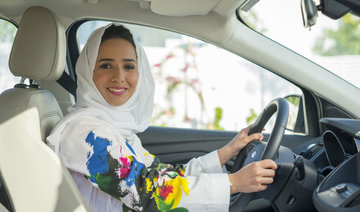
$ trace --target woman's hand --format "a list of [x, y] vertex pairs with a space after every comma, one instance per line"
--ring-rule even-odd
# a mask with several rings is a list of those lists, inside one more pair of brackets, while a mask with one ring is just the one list
[[238, 193], [238, 192], [247, 193], [256, 192], [264, 190], [267, 188], [267, 184], [271, 184], [275, 175], [275, 170], [277, 169], [277, 165], [274, 161], [269, 159], [264, 160], [255, 162], [249, 164], [238, 171], [229, 175], [229, 179], [232, 185], [231, 188], [231, 194]]
[[252, 126], [253, 125], [249, 125], [248, 127], [243, 129], [225, 146], [218, 150], [218, 154], [220, 162], [222, 166], [229, 160], [235, 156], [238, 155], [239, 151], [244, 147], [250, 142], [255, 140], [260, 141], [263, 139], [263, 135], [260, 133], [256, 133], [249, 135], [248, 134]]

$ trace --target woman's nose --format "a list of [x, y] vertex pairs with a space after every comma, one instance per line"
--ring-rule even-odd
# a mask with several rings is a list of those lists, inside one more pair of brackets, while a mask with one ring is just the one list
[[119, 68], [115, 70], [114, 71], [112, 78], [112, 81], [117, 82], [123, 82], [125, 78], [125, 73]]

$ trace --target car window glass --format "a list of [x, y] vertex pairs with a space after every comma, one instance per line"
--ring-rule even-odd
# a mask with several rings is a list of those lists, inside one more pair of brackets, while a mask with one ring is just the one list
[[[319, 10], [316, 24], [309, 29], [304, 28], [301, 14], [300, 1], [278, 0], [276, 1], [260, 1], [247, 12], [239, 10], [241, 19], [249, 26], [260, 33], [313, 61], [318, 64], [357, 87], [360, 88], [360, 54], [360, 18], [350, 13], [347, 14], [337, 20], [332, 19], [324, 15]], [[320, 4], [320, 0], [315, 0], [316, 5]]]
[[[231, 130], [238, 130], [254, 122], [265, 106], [274, 98], [292, 95], [302, 95], [301, 89], [278, 76], [234, 54], [210, 44], [184, 35], [154, 28], [129, 24], [123, 24], [132, 31], [138, 42], [142, 44], [149, 60], [156, 85], [154, 110], [152, 124], [156, 126], [178, 127], [202, 129]], [[84, 46], [91, 32], [98, 27], [110, 23], [103, 21], [88, 21], [81, 25], [78, 30], [77, 36], [80, 49]], [[272, 129], [273, 120], [264, 128], [268, 131]], [[293, 117], [297, 116], [297, 110], [295, 106]]]
[[17, 83], [20, 82], [20, 77], [16, 77], [10, 72], [8, 64], [10, 52], [12, 47], [13, 42], [17, 29], [15, 25], [8, 21], [3, 19], [0, 19], [0, 71], [0, 93], [5, 90], [12, 87]]

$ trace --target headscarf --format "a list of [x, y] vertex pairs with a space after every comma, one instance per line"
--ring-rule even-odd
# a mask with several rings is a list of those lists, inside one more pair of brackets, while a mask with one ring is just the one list
[[123, 104], [119, 106], [113, 106], [108, 104], [96, 87], [93, 78], [93, 74], [99, 49], [104, 31], [113, 24], [118, 25], [113, 23], [106, 26], [98, 28], [92, 33], [80, 54], [76, 64], [77, 82], [77, 100], [75, 105], [69, 109], [70, 113], [61, 120], [52, 131], [50, 135], [47, 139], [48, 144], [54, 148], [55, 152], [58, 152], [60, 136], [62, 131], [69, 122], [80, 116], [88, 115], [95, 116], [105, 121], [113, 126], [123, 137], [132, 137], [135, 133], [144, 131], [149, 126], [153, 110], [154, 96], [154, 83], [149, 63], [143, 48], [139, 45], [134, 37], [133, 38], [136, 48], [138, 72], [138, 80], [135, 91], [129, 99]]

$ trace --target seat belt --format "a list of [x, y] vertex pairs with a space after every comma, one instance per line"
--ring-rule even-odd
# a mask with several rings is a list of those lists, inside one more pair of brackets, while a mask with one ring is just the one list
[[64, 71], [60, 78], [57, 81], [62, 87], [70, 93], [76, 98], [76, 90], [77, 86], [75, 81]]

